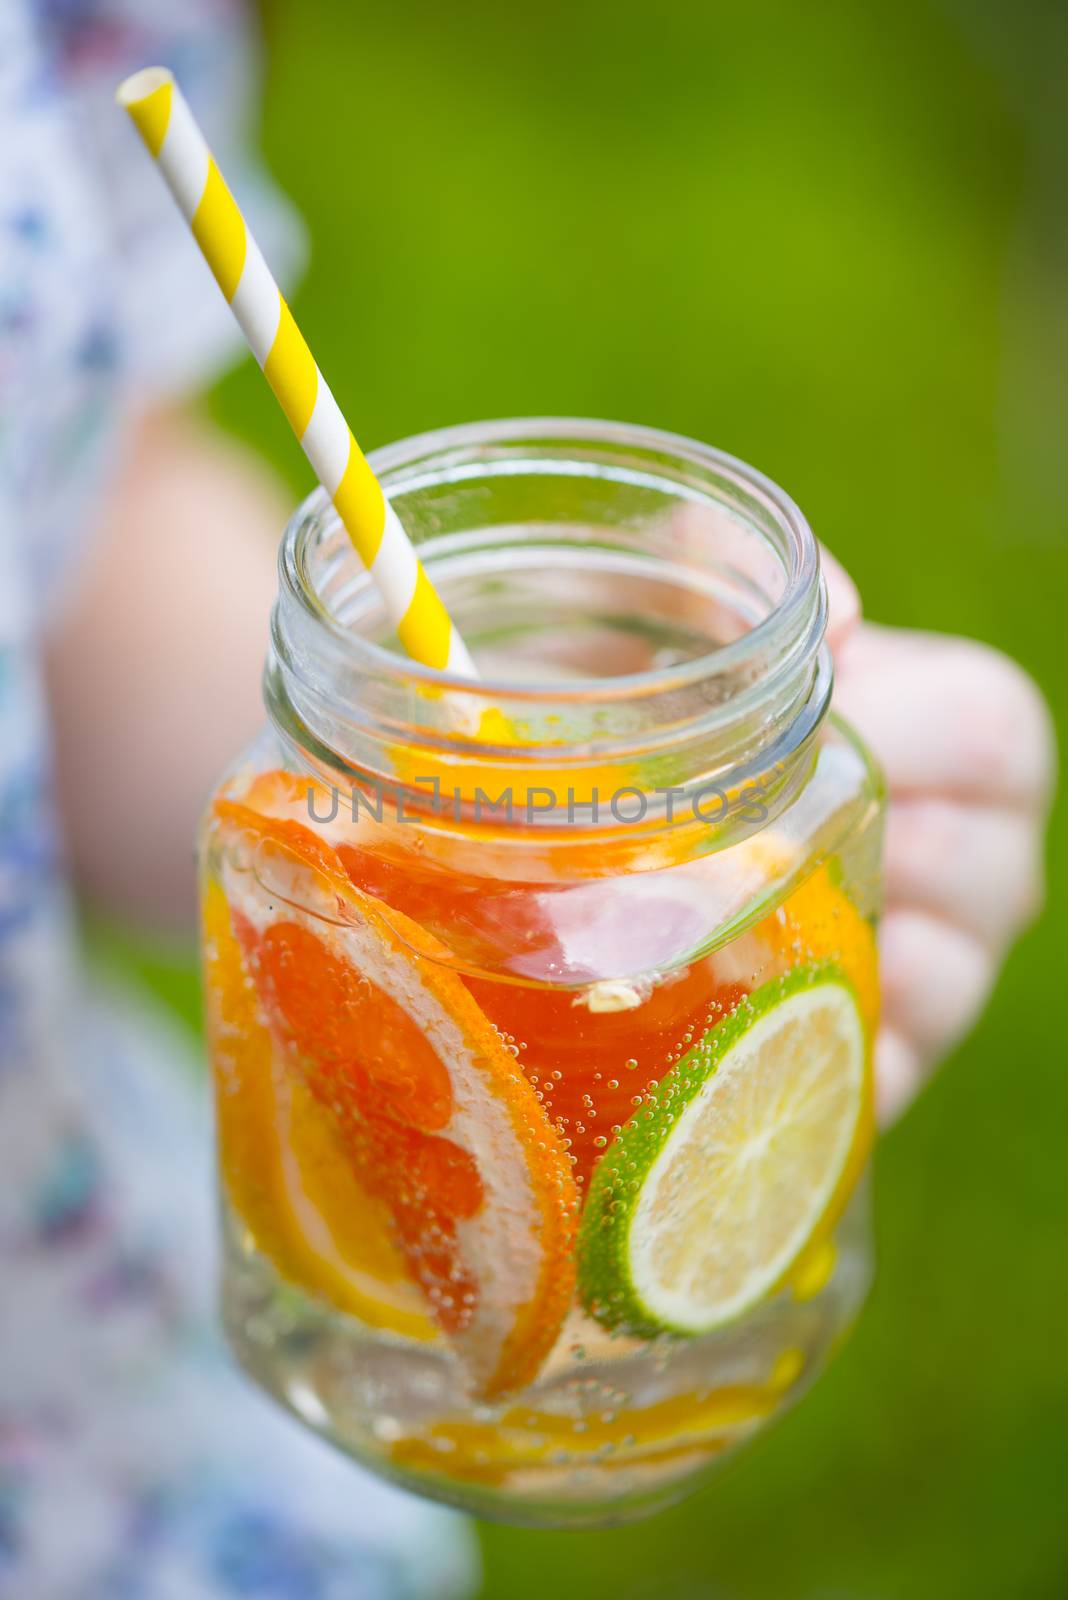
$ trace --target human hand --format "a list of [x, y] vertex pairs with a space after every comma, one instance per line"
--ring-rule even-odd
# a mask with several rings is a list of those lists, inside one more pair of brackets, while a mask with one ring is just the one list
[[876, 1048], [877, 1104], [884, 1124], [901, 1113], [935, 1065], [959, 1042], [980, 1014], [1013, 939], [1035, 915], [1041, 903], [1043, 837], [1056, 760], [1051, 719], [1036, 684], [1010, 658], [974, 640], [863, 623], [855, 588], [838, 563], [822, 553], [830, 603], [829, 638], [837, 667], [833, 706], [856, 727], [884, 768], [889, 790], [885, 859], [885, 909], [879, 937], [884, 1016]]

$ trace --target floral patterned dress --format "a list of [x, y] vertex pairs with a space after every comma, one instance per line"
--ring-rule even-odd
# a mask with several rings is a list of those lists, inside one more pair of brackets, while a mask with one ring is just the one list
[[177, 72], [274, 260], [293, 256], [294, 221], [242, 155], [238, 135], [251, 72], [242, 16], [223, 0], [0, 0], [0, 1497], [1, 1600], [402, 1600], [467, 1593], [473, 1569], [464, 1525], [369, 1478], [262, 1400], [229, 1365], [214, 1331], [210, 1131], [180, 1039], [157, 1016], [91, 991], [78, 969], [50, 792], [48, 719], [38, 663], [41, 629], [78, 575], [78, 543], [90, 537], [96, 500], [128, 418], [146, 399], [190, 389], [233, 352], [227, 312], [111, 97], [118, 78], [140, 65], [163, 60]]

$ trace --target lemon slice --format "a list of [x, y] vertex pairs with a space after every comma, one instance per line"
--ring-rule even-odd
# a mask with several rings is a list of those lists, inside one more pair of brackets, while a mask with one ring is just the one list
[[648, 1337], [666, 1331], [687, 1335], [708, 1332], [736, 1319], [780, 1286], [803, 1251], [832, 1228], [864, 1164], [870, 1137], [870, 1078], [866, 1037], [854, 991], [838, 967], [803, 967], [763, 985], [673, 1068], [627, 1124], [594, 1172], [579, 1238], [580, 1292], [588, 1311], [604, 1324]]

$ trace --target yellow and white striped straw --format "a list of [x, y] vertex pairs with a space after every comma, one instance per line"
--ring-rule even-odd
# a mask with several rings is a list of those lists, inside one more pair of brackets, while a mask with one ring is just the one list
[[172, 74], [165, 68], [149, 67], [124, 80], [115, 99], [129, 114], [168, 185], [196, 241], [319, 480], [333, 502], [359, 556], [370, 571], [406, 652], [421, 664], [475, 678], [478, 670], [358, 445], [293, 318]]

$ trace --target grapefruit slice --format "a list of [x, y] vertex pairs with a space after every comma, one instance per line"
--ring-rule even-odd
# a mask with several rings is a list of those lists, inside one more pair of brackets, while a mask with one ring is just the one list
[[489, 1396], [521, 1385], [533, 1378], [553, 1344], [572, 1298], [574, 1278], [572, 1243], [578, 1197], [566, 1153], [515, 1059], [459, 978], [436, 962], [437, 942], [399, 912], [384, 908], [353, 885], [333, 849], [293, 817], [271, 817], [225, 798], [214, 805], [220, 879], [238, 941], [283, 1061], [329, 1120], [358, 1182], [388, 1214], [395, 1244], [439, 1327], [448, 1334], [478, 1390]]

